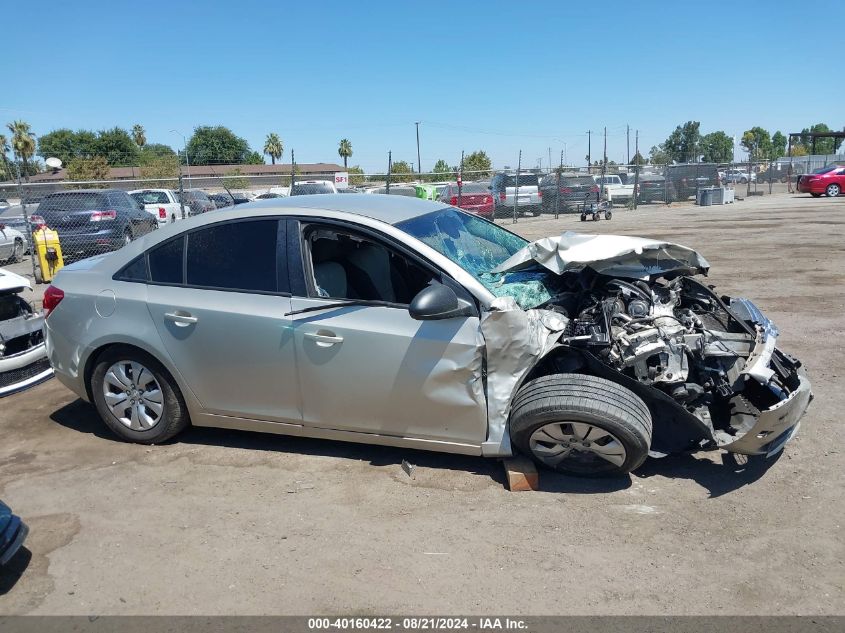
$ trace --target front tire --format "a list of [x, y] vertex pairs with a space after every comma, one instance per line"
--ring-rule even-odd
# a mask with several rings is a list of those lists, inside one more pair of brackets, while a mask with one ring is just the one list
[[514, 400], [510, 418], [510, 433], [512, 442], [518, 451], [529, 456], [539, 464], [556, 471], [579, 476], [618, 476], [629, 472], [640, 466], [647, 457], [651, 442], [652, 424], [648, 408], [642, 400], [628, 389], [603, 378], [578, 374], [553, 374], [530, 381], [519, 390]]
[[101, 354], [92, 373], [90, 385], [94, 403], [102, 420], [117, 436], [126, 441], [145, 444], [161, 443], [176, 435], [190, 424], [189, 416], [181, 392], [169, 372], [154, 358], [141, 350], [124, 346], [113, 346]]

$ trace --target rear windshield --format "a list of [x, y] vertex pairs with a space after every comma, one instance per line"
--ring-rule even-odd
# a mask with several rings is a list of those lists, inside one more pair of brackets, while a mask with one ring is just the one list
[[132, 198], [141, 204], [165, 204], [169, 203], [169, 198], [165, 192], [155, 191], [147, 191], [143, 192], [138, 192], [130, 194]]
[[304, 183], [302, 184], [294, 184], [290, 195], [294, 196], [297, 195], [305, 195], [329, 193], [333, 193], [333, 189], [328, 184], [322, 183]]
[[582, 176], [561, 176], [561, 185], [570, 186], [591, 186], [595, 184], [593, 177], [588, 175]]
[[49, 211], [100, 210], [108, 206], [105, 198], [102, 194], [82, 192], [75, 192], [51, 194], [41, 202], [38, 208], [38, 212]]
[[[519, 179], [518, 186], [538, 186], [538, 178], [536, 174], [520, 174]], [[517, 175], [505, 175], [505, 187], [512, 187], [517, 186]]]
[[817, 169], [812, 172], [814, 174], [824, 174], [833, 171], [839, 167], [836, 165], [831, 165], [821, 168]]
[[[483, 183], [463, 183], [461, 189], [461, 194], [467, 194], [488, 193], [488, 185]], [[454, 188], [454, 193], [457, 193], [458, 189], [456, 185]]]
[[194, 190], [196, 191], [189, 191], [185, 192], [188, 199], [193, 199], [206, 201], [210, 200], [207, 194], [203, 191]]

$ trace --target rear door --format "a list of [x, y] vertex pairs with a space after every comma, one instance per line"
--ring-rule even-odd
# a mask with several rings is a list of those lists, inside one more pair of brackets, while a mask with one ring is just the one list
[[286, 314], [290, 311], [286, 266], [284, 222], [262, 218], [230, 221], [206, 225], [162, 244], [148, 253], [151, 282], [148, 288], [149, 311], [171, 360], [204, 408], [209, 413], [275, 422], [300, 423], [301, 414], [292, 325]]

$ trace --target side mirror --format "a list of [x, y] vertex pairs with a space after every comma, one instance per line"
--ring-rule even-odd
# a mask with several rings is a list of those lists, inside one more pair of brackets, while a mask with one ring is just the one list
[[422, 290], [415, 296], [409, 307], [410, 316], [416, 320], [438, 320], [461, 317], [473, 316], [474, 312], [471, 306], [459, 300], [457, 294], [450, 287], [437, 283], [433, 283]]

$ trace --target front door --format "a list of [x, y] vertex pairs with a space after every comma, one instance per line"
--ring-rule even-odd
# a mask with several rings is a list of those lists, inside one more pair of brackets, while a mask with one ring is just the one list
[[[482, 381], [482, 340], [477, 316], [431, 321], [412, 320], [406, 308], [415, 295], [437, 276], [429, 269], [371, 234], [362, 234], [351, 228], [335, 225], [303, 224], [301, 248], [306, 257], [291, 259], [290, 267], [300, 266], [307, 288], [291, 298], [292, 317], [303, 408], [303, 424], [316, 427], [478, 445], [486, 439], [486, 409]], [[338, 301], [355, 301], [359, 305], [337, 306]], [[335, 305], [326, 309], [310, 309]]]

